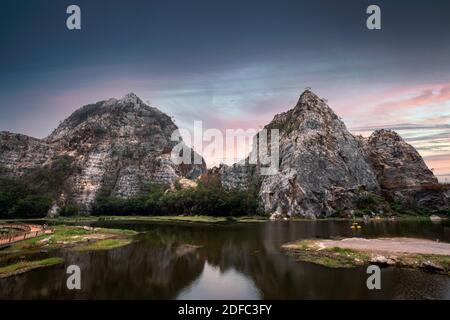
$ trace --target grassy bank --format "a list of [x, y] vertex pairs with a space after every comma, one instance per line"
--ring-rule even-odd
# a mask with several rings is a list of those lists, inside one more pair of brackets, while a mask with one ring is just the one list
[[10, 260], [14, 262], [0, 268], [0, 278], [7, 277], [23, 273], [34, 269], [62, 263], [62, 259], [57, 257], [34, 261], [23, 261], [15, 262], [18, 260], [33, 257], [41, 251], [60, 249], [79, 251], [109, 250], [125, 246], [129, 244], [133, 241], [133, 237], [138, 233], [132, 230], [120, 229], [97, 228], [78, 226], [71, 226], [59, 224], [51, 227], [52, 233], [39, 236], [15, 243], [7, 247], [0, 251], [0, 260]]
[[327, 247], [323, 245], [325, 240], [315, 239], [307, 239], [285, 244], [282, 246], [282, 250], [286, 253], [295, 257], [298, 261], [309, 262], [332, 268], [349, 268], [363, 265], [376, 264], [383, 266], [391, 266], [422, 269], [429, 271], [450, 275], [450, 255], [427, 254], [411, 253], [390, 252], [379, 250], [365, 250], [345, 248], [336, 246], [332, 247]]
[[131, 243], [133, 241], [130, 239], [104, 239], [106, 240], [101, 240], [81, 246], [75, 247], [74, 250], [79, 251], [88, 251], [105, 250], [109, 250], [125, 246]]
[[303, 240], [286, 244], [281, 247], [287, 253], [294, 256], [298, 261], [308, 262], [317, 264], [332, 268], [347, 268], [362, 265], [369, 259], [369, 255], [364, 253], [349, 249], [338, 248], [338, 247], [322, 249], [317, 246], [318, 241], [314, 240]]
[[[187, 216], [185, 215], [163, 216], [123, 216], [115, 215], [113, 216], [78, 216], [51, 218], [29, 219], [8, 219], [0, 220], [0, 223], [17, 222], [37, 221], [45, 222], [49, 224], [82, 224], [109, 221], [125, 221], [148, 222], [173, 222], [196, 223], [256, 223], [269, 221], [269, 216], [248, 216], [234, 217], [198, 215]], [[396, 216], [385, 217], [379, 216], [368, 219], [371, 221], [430, 221], [430, 217], [421, 215], [400, 215]], [[314, 219], [302, 217], [291, 217], [286, 221], [364, 221], [362, 217], [350, 218], [328, 217]], [[446, 217], [442, 217], [442, 220], [446, 220]]]
[[264, 222], [268, 221], [268, 217], [256, 216], [232, 217], [221, 217], [198, 215], [192, 216], [102, 216], [98, 217], [94, 216], [80, 217], [72, 217], [52, 219], [45, 220], [49, 222], [74, 223], [90, 223], [108, 221], [132, 221], [141, 222], [171, 222], [194, 223], [245, 223]]
[[16, 243], [5, 249], [2, 253], [32, 252], [41, 249], [74, 248], [78, 249], [83, 248], [88, 248], [92, 250], [106, 249], [110, 249], [112, 246], [105, 243], [95, 246], [96, 242], [101, 242], [107, 240], [116, 240], [114, 247], [122, 246], [130, 243], [133, 236], [137, 234], [137, 232], [130, 230], [118, 229], [94, 228], [77, 226], [57, 225], [52, 227], [53, 233], [40, 236], [29, 239]]
[[55, 265], [63, 263], [63, 259], [58, 257], [54, 257], [36, 261], [21, 261], [4, 267], [0, 267], [0, 278], [3, 278], [27, 272], [34, 269], [46, 267]]

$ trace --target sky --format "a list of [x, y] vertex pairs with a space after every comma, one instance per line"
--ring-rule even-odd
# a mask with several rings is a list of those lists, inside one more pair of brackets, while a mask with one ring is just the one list
[[[126, 0], [0, 0], [0, 130], [17, 132], [40, 138], [47, 136], [61, 121], [82, 105], [134, 92], [145, 101], [174, 117], [178, 126], [191, 130], [195, 120], [203, 120], [203, 128], [232, 129], [259, 128], [271, 121], [274, 115], [291, 109], [306, 86], [322, 97], [344, 121], [351, 132], [368, 136], [374, 129], [387, 128], [395, 130], [416, 148], [441, 181], [450, 181], [450, 2], [446, 0], [421, 1], [347, 0], [245, 0]], [[371, 3], [381, 7], [382, 30], [368, 30], [366, 26], [366, 9]], [[66, 25], [66, 7], [76, 3], [81, 9], [81, 30], [67, 30]], [[204, 154], [209, 167], [219, 163], [217, 156]]]

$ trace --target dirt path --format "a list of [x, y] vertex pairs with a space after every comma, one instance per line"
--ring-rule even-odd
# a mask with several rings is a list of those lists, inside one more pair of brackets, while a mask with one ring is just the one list
[[446, 243], [428, 240], [412, 238], [384, 238], [374, 239], [352, 238], [347, 238], [340, 240], [322, 240], [316, 244], [322, 249], [336, 247], [347, 249], [376, 252], [397, 253], [420, 254], [445, 255], [450, 256], [450, 243]]

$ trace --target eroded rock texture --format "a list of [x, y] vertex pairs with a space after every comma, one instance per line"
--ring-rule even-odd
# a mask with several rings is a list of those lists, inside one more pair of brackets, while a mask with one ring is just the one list
[[61, 123], [57, 129], [45, 139], [40, 140], [22, 135], [3, 132], [0, 136], [0, 164], [4, 175], [20, 177], [26, 173], [27, 169], [49, 165], [56, 159], [64, 156], [70, 160], [73, 170], [67, 180], [71, 190], [69, 195], [60, 195], [64, 199], [70, 199], [88, 210], [98, 194], [128, 197], [138, 195], [148, 183], [164, 183], [169, 184], [183, 177], [195, 179], [206, 170], [206, 165], [175, 165], [170, 158], [170, 153], [176, 142], [171, 140], [171, 135], [177, 128], [170, 117], [158, 110], [145, 104], [135, 95], [131, 93], [119, 100], [111, 99], [82, 107]]
[[357, 206], [357, 198], [363, 191], [386, 196], [391, 196], [392, 200], [413, 205], [428, 205], [432, 202], [434, 207], [445, 206], [446, 202], [443, 192], [439, 190], [437, 179], [427, 167], [417, 151], [394, 132], [385, 130], [377, 131], [368, 139], [353, 136], [343, 123], [327, 104], [310, 90], [306, 90], [301, 96], [297, 104], [293, 109], [276, 116], [264, 129], [280, 129], [280, 170], [276, 175], [260, 176], [259, 165], [248, 165], [248, 158], [241, 163], [230, 166], [223, 166], [213, 172], [220, 177], [223, 186], [247, 188], [253, 183], [259, 184], [259, 198], [264, 211], [270, 214], [312, 216], [329, 215], [343, 210], [350, 211]]
[[0, 132], [0, 166], [1, 170], [0, 174], [9, 178], [17, 178], [21, 176], [28, 170], [48, 164], [54, 153], [53, 149], [48, 144], [41, 140], [24, 135], [7, 132]]
[[446, 205], [446, 198], [443, 191], [439, 186], [438, 181], [431, 170], [426, 165], [422, 158], [416, 150], [402, 139], [396, 132], [389, 130], [376, 130], [369, 138], [364, 140], [364, 147], [368, 156], [368, 160], [377, 178], [383, 193], [389, 200], [402, 203], [405, 202], [413, 206], [420, 206], [437, 207]]
[[[203, 174], [203, 179], [218, 179], [224, 187], [257, 190], [262, 210], [267, 214], [308, 216], [314, 217], [343, 212], [351, 213], [359, 206], [361, 195], [374, 194], [391, 202], [437, 210], [448, 207], [449, 192], [443, 189], [416, 150], [394, 132], [386, 130], [375, 131], [369, 138], [354, 137], [328, 105], [311, 91], [306, 89], [293, 109], [275, 116], [265, 129], [278, 129], [280, 137], [278, 171], [273, 175], [263, 175], [264, 164], [255, 156], [263, 146], [256, 135], [253, 149], [248, 158], [231, 166], [222, 165], [206, 172], [206, 165], [174, 164], [170, 158], [170, 153], [177, 142], [171, 141], [171, 135], [177, 128], [170, 117], [158, 110], [145, 104], [135, 94], [129, 94], [120, 100], [111, 99], [82, 107], [61, 123], [49, 137], [41, 140], [22, 135], [5, 132], [0, 132], [0, 177], [20, 179], [31, 176], [35, 181], [43, 176], [36, 169], [45, 168], [44, 175], [54, 170], [65, 173], [59, 175], [61, 195], [50, 212], [57, 212], [58, 207], [69, 201], [82, 205], [88, 210], [98, 194], [130, 197], [141, 194], [148, 183], [162, 183], [171, 184], [181, 179], [195, 179]], [[272, 142], [270, 136], [268, 150]]]

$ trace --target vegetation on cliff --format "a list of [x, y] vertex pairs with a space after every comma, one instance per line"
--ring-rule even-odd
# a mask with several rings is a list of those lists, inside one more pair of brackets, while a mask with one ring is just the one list
[[0, 218], [36, 218], [46, 216], [53, 202], [61, 192], [70, 192], [70, 186], [67, 185], [67, 179], [76, 169], [73, 165], [72, 157], [62, 156], [54, 159], [51, 165], [30, 169], [19, 179], [0, 177]]

